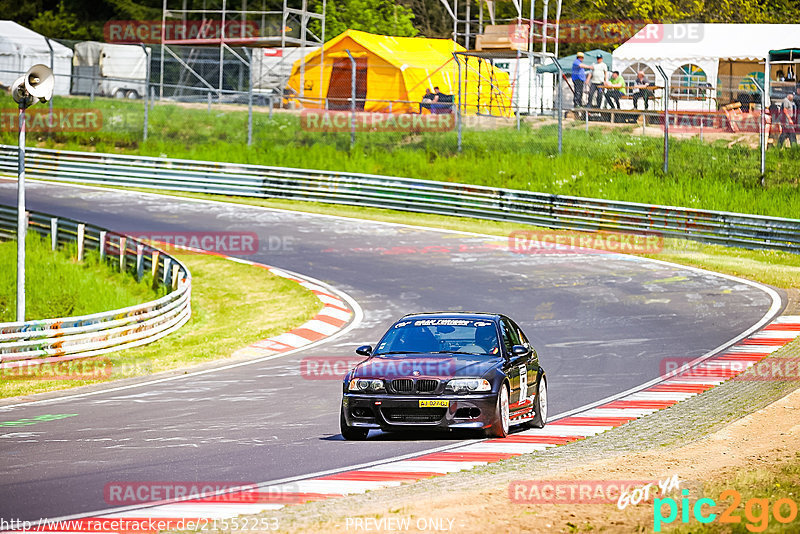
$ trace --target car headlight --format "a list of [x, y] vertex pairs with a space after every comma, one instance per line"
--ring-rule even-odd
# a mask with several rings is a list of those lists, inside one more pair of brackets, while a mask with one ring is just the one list
[[385, 391], [384, 381], [379, 379], [353, 379], [349, 382], [348, 391], [364, 392], [373, 391], [371, 392]]
[[448, 381], [446, 389], [451, 390], [457, 393], [462, 392], [474, 392], [491, 391], [491, 385], [487, 380], [478, 378], [461, 378]]

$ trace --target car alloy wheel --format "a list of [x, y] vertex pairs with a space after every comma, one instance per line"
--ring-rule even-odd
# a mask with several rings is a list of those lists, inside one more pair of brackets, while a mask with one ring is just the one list
[[536, 428], [543, 428], [547, 421], [548, 410], [547, 387], [547, 381], [545, 376], [542, 372], [539, 379], [539, 383], [537, 389], [537, 393], [534, 406], [535, 414], [534, 418], [531, 425]]

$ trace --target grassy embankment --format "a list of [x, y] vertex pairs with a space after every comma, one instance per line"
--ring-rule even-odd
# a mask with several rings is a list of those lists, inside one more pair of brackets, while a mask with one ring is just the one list
[[[114, 379], [133, 377], [230, 357], [233, 351], [256, 341], [294, 328], [312, 317], [323, 306], [314, 295], [295, 283], [273, 275], [264, 269], [233, 262], [216, 256], [191, 254], [173, 254], [186, 264], [193, 276], [192, 297], [192, 318], [180, 330], [151, 344], [102, 356], [111, 376], [102, 380], [62, 379], [49, 380], [46, 374], [34, 379], [10, 379], [0, 381], [0, 398], [64, 389]], [[146, 279], [138, 283], [130, 276], [123, 276], [90, 253], [83, 264], [78, 264], [67, 250], [53, 254], [41, 239], [32, 236], [28, 249], [28, 317], [44, 318], [83, 314], [115, 309], [151, 300], [158, 296]], [[4, 320], [13, 320], [15, 288], [15, 242], [0, 244], [0, 301]]]
[[[157, 103], [151, 110], [149, 141], [142, 142], [143, 104], [139, 102], [63, 97], [56, 99], [56, 107], [95, 108], [102, 113], [102, 130], [93, 132], [30, 133], [29, 144], [45, 147], [129, 153], [146, 155], [372, 173], [514, 188], [551, 193], [790, 217], [796, 217], [799, 203], [800, 150], [769, 150], [766, 187], [760, 186], [758, 152], [740, 143], [729, 146], [728, 141], [703, 142], [698, 139], [671, 140], [670, 174], [662, 175], [663, 141], [657, 137], [640, 137], [638, 128], [593, 126], [586, 134], [582, 122], [566, 121], [563, 156], [556, 155], [556, 127], [533, 120], [519, 131], [511, 127], [465, 130], [463, 153], [456, 153], [456, 132], [401, 133], [383, 132], [358, 133], [356, 149], [349, 150], [349, 132], [329, 134], [302, 130], [298, 114], [276, 112], [271, 120], [263, 110], [254, 114], [254, 143], [246, 147], [246, 112], [235, 106], [212, 107], [210, 114], [204, 107]], [[2, 143], [16, 143], [15, 132], [0, 133]], [[0, 102], [7, 109], [11, 99]]]

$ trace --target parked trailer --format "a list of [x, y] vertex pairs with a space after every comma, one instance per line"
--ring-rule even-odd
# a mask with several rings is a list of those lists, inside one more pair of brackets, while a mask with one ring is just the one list
[[131, 45], [110, 44], [92, 41], [78, 42], [74, 47], [72, 84], [71, 93], [77, 95], [92, 95], [134, 99], [142, 98], [146, 93], [147, 54], [141, 46]]

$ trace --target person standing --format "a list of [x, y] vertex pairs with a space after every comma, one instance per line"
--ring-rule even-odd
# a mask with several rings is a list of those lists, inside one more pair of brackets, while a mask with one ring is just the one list
[[582, 107], [583, 105], [583, 95], [585, 83], [587, 76], [586, 71], [592, 69], [591, 66], [583, 64], [584, 54], [583, 52], [578, 52], [576, 58], [572, 64], [571, 74], [574, 90], [573, 104], [575, 108]]
[[602, 101], [604, 89], [603, 89], [608, 77], [608, 66], [604, 63], [602, 55], [598, 54], [596, 57], [596, 63], [592, 69], [591, 80], [587, 105], [592, 106], [593, 95], [597, 94], [595, 107], [600, 108]]
[[646, 77], [644, 71], [638, 71], [636, 81], [635, 79], [633, 88], [637, 91], [632, 94], [634, 109], [637, 109], [638, 99], [642, 98], [644, 102], [644, 111], [648, 110], [649, 103], [649, 99], [654, 97], [652, 90], [650, 89], [651, 85], [650, 81]]
[[795, 93], [789, 93], [782, 102], [781, 125], [782, 130], [778, 140], [778, 147], [782, 147], [785, 139], [789, 139], [791, 147], [792, 146], [796, 145], [796, 124], [795, 119], [797, 115], [797, 107], [794, 99]]

